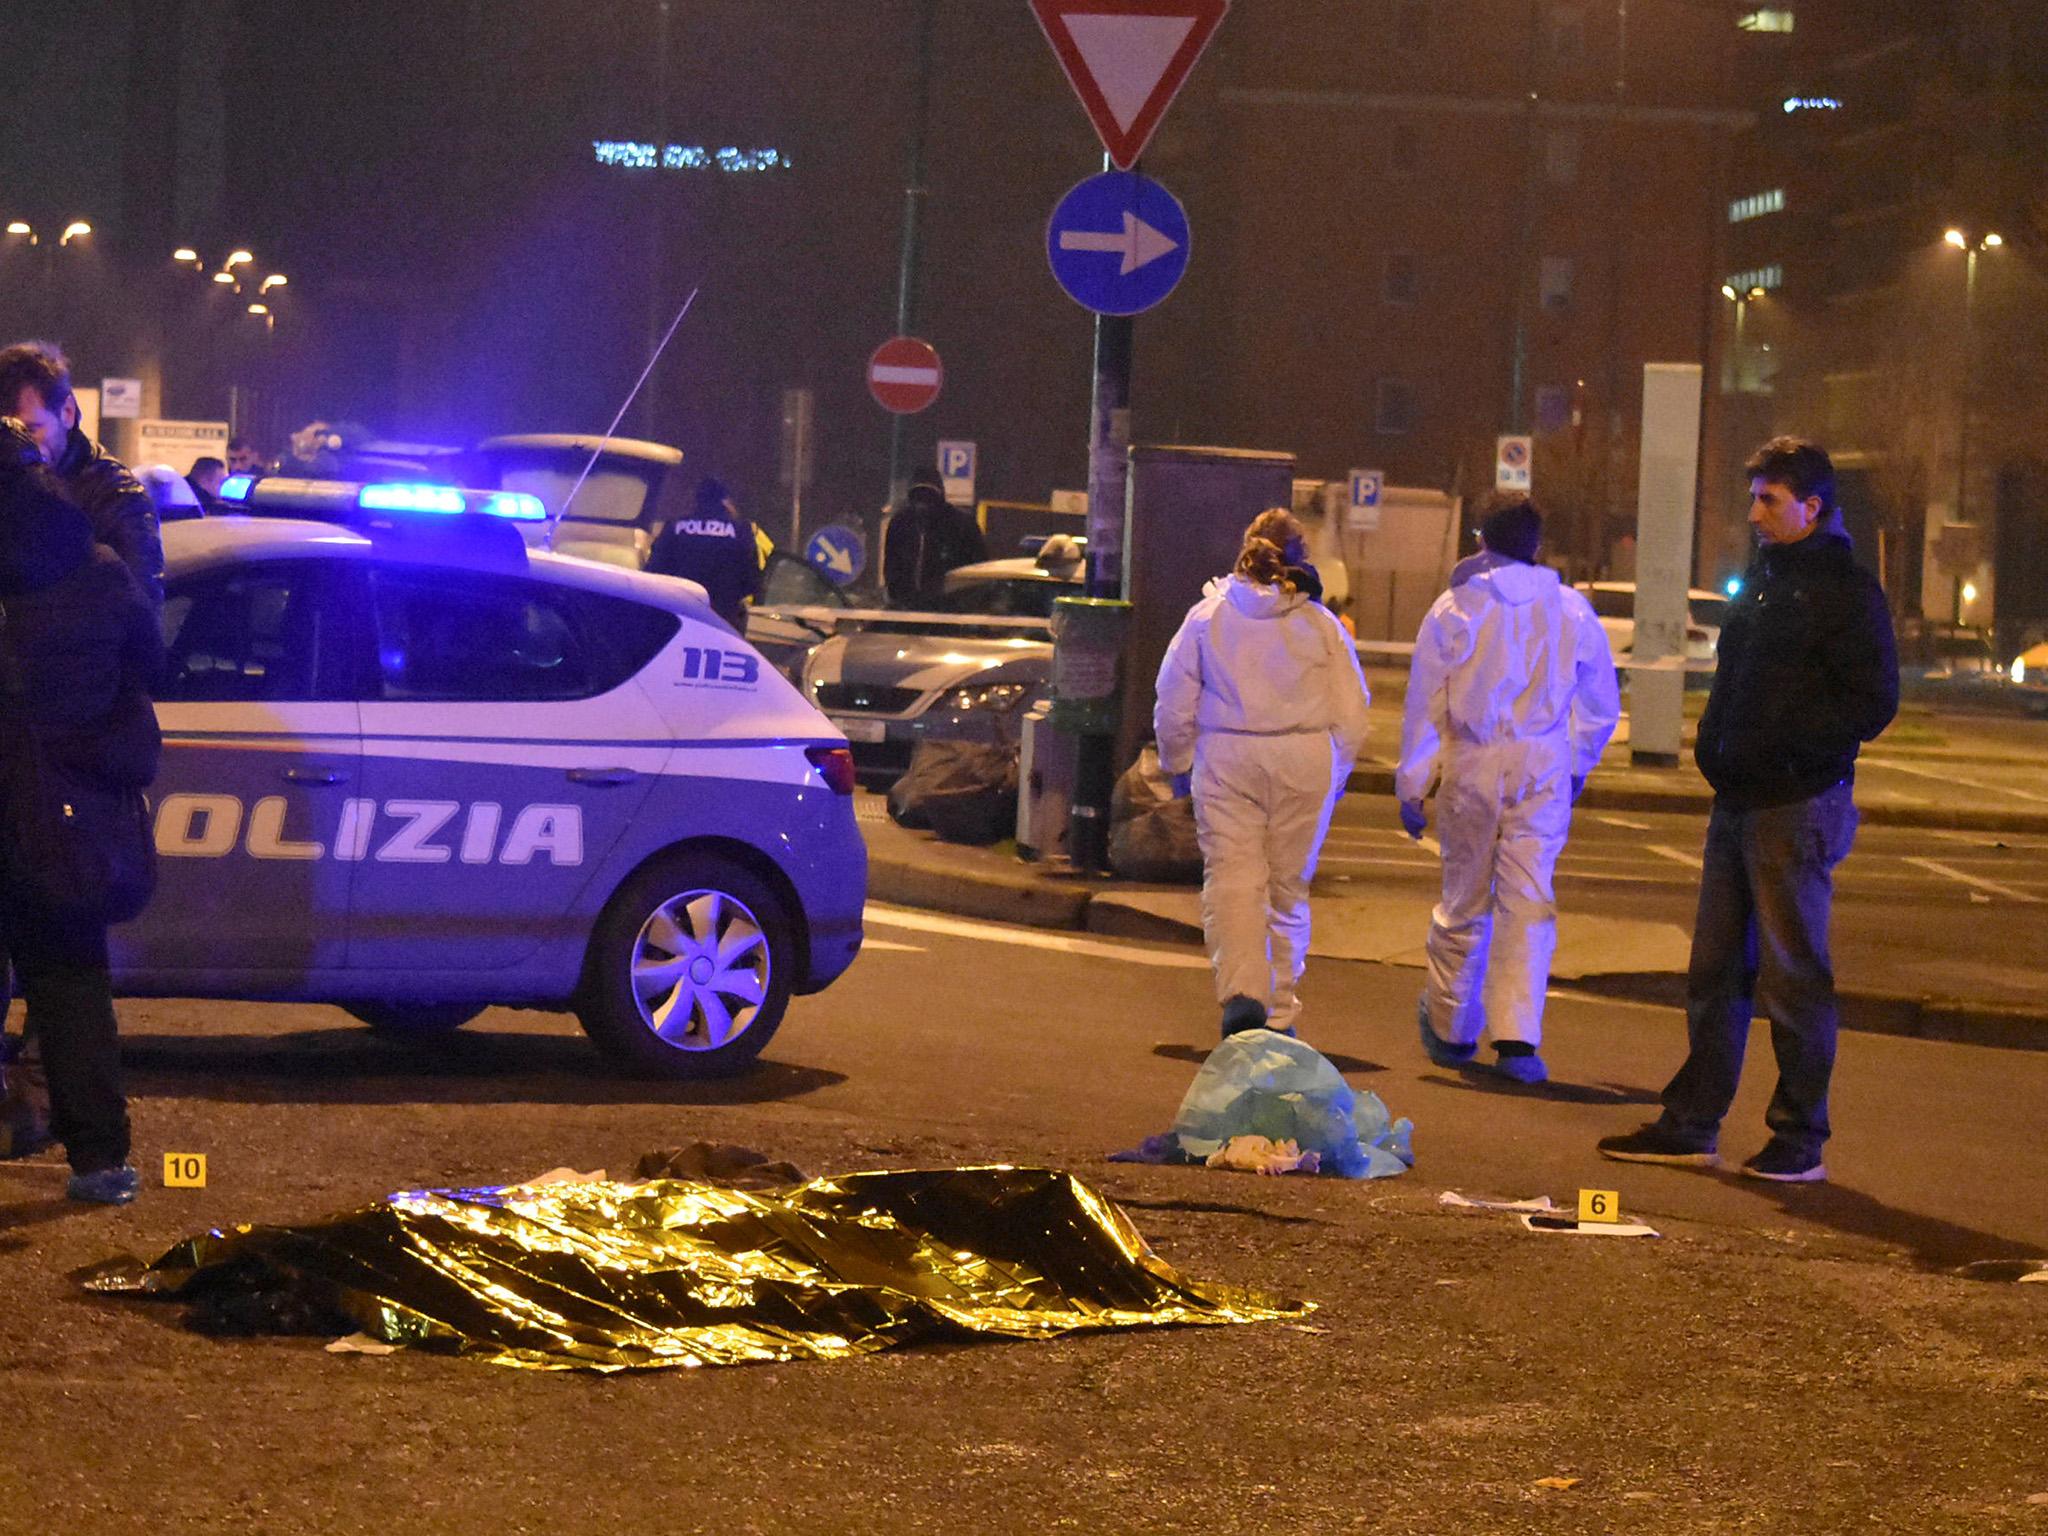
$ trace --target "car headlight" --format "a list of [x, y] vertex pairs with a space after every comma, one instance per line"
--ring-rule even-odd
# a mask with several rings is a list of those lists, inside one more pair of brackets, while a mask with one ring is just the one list
[[1009, 682], [964, 686], [951, 691], [941, 700], [943, 707], [950, 710], [963, 712], [1008, 710], [1016, 705], [1028, 691], [1028, 685], [1021, 683]]

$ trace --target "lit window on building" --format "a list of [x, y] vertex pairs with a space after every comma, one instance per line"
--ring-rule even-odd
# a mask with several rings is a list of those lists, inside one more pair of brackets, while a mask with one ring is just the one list
[[1741, 16], [1737, 25], [1743, 30], [1754, 32], [1781, 33], [1792, 33], [1795, 29], [1795, 13], [1788, 9], [1760, 9]]
[[1572, 6], [1555, 8], [1550, 14], [1548, 23], [1550, 50], [1554, 59], [1564, 62], [1575, 62], [1583, 58], [1586, 50], [1584, 15], [1578, 7]]
[[1383, 271], [1383, 298], [1387, 303], [1399, 305], [1413, 305], [1418, 301], [1419, 279], [1417, 259], [1413, 253], [1391, 253], [1386, 256]]
[[1759, 288], [1769, 291], [1782, 287], [1784, 282], [1784, 270], [1781, 263], [1772, 263], [1765, 266], [1729, 275], [1726, 280], [1726, 286], [1738, 294], [1745, 294]]
[[670, 144], [663, 146], [637, 141], [593, 141], [594, 158], [599, 165], [621, 169], [684, 171], [713, 170], [730, 174], [756, 173], [792, 169], [791, 161], [785, 153], [773, 148], [742, 148], [729, 146], [715, 149], [699, 145]]
[[1428, 43], [1428, 0], [1398, 0], [1395, 29], [1397, 45], [1406, 50], [1421, 50]]
[[1379, 380], [1376, 387], [1375, 414], [1375, 429], [1378, 433], [1390, 435], [1406, 434], [1416, 429], [1419, 417], [1417, 392], [1413, 384], [1406, 380], [1389, 378]]
[[1582, 139], [1579, 129], [1564, 127], [1549, 130], [1545, 138], [1545, 169], [1548, 180], [1554, 185], [1567, 186], [1574, 184], [1577, 178], [1582, 145]]
[[1545, 256], [1540, 261], [1539, 284], [1540, 303], [1544, 309], [1554, 311], [1566, 309], [1572, 302], [1575, 273], [1575, 260], [1567, 256]]
[[1403, 176], [1413, 174], [1419, 166], [1420, 154], [1420, 131], [1414, 124], [1396, 124], [1392, 129], [1389, 141], [1389, 164], [1392, 174]]
[[1785, 191], [1781, 188], [1775, 188], [1732, 201], [1729, 206], [1729, 223], [1738, 223], [1780, 211], [1786, 207]]

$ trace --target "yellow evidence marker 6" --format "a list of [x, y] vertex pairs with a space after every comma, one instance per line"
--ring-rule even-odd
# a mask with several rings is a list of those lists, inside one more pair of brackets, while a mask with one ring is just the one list
[[1578, 1221], [1582, 1224], [1612, 1224], [1622, 1220], [1619, 1193], [1613, 1191], [1581, 1189], [1578, 1196]]
[[206, 1155], [197, 1153], [165, 1153], [163, 1185], [173, 1188], [203, 1188], [206, 1184]]

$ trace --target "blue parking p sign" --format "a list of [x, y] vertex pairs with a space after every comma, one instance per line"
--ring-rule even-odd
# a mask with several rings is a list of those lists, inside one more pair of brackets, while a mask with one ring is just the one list
[[976, 445], [970, 441], [946, 441], [939, 444], [937, 454], [939, 471], [942, 478], [948, 480], [958, 479], [971, 481], [975, 479], [976, 459]]
[[1375, 469], [1355, 469], [1349, 472], [1346, 526], [1355, 531], [1372, 531], [1379, 526], [1379, 512], [1384, 484], [1383, 472]]
[[859, 577], [865, 565], [865, 547], [859, 533], [840, 525], [831, 525], [816, 531], [805, 546], [805, 559], [837, 586], [848, 585]]

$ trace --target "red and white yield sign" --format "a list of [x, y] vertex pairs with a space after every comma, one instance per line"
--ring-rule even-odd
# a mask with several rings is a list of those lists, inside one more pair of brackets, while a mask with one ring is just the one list
[[1031, 0], [1033, 11], [1116, 167], [1132, 169], [1229, 8], [1230, 0]]
[[875, 400], [892, 414], [911, 414], [924, 410], [938, 398], [944, 375], [939, 355], [929, 343], [915, 337], [897, 336], [883, 343], [870, 357], [867, 373], [868, 387]]

